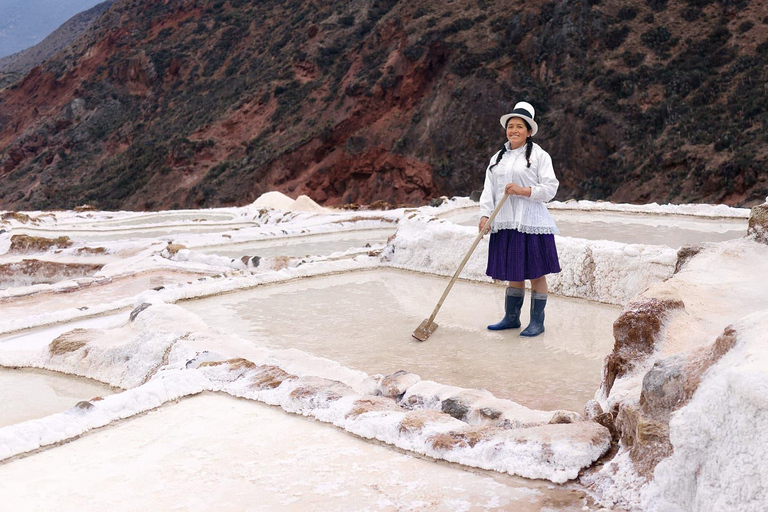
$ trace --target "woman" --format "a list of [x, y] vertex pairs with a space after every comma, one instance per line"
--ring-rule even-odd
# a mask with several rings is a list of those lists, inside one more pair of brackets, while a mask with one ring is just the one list
[[[488, 326], [488, 330], [501, 330], [521, 327], [520, 314], [524, 300], [525, 280], [531, 280], [532, 293], [530, 311], [530, 324], [521, 332], [520, 336], [536, 336], [544, 332], [544, 312], [548, 292], [546, 274], [561, 272], [554, 237], [558, 230], [545, 205], [555, 196], [559, 183], [555, 176], [550, 155], [530, 139], [538, 132], [534, 109], [528, 102], [518, 102], [512, 112], [501, 117], [501, 125], [506, 129], [507, 141], [502, 149], [493, 156], [487, 169], [484, 187], [480, 200], [481, 212], [479, 227], [480, 232], [491, 232], [486, 274], [493, 278], [509, 282], [505, 298], [505, 316], [500, 322]], [[510, 195], [491, 225], [487, 225], [488, 218], [506, 191]]]

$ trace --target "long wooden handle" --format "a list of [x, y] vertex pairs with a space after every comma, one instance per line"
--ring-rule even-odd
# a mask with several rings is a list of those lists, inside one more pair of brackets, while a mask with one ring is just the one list
[[[425, 329], [431, 325], [449, 292], [472, 254], [483, 237], [486, 229], [485, 228], [478, 234], [469, 250], [456, 271], [433, 312], [424, 326]], [[489, 227], [494, 219], [509, 196], [509, 194], [505, 192], [504, 196], [494, 209], [485, 226]]]

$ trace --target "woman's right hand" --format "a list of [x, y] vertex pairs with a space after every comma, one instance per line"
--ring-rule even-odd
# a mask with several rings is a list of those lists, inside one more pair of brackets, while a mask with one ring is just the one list
[[487, 222], [489, 218], [485, 216], [481, 217], [478, 227], [480, 233], [481, 232], [487, 233], [487, 231], [484, 231], [486, 227]]

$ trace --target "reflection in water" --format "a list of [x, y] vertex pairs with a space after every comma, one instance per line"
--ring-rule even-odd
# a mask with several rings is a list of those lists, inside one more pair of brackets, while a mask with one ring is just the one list
[[[274, 348], [294, 348], [337, 361], [343, 365], [373, 374], [388, 374], [403, 369], [419, 374], [422, 379], [469, 388], [486, 388], [498, 397], [511, 399], [532, 408], [549, 410], [560, 408], [581, 411], [600, 384], [603, 358], [613, 346], [612, 324], [620, 311], [619, 307], [551, 295], [547, 309], [546, 332], [533, 340], [520, 338], [517, 330], [494, 333], [484, 329], [487, 324], [496, 322], [503, 313], [504, 287], [458, 281], [436, 318], [440, 328], [424, 343], [414, 341], [411, 334], [424, 318], [428, 317], [447, 284], [447, 279], [395, 271], [379, 271], [317, 278], [217, 297], [181, 303], [213, 326], [242, 336], [256, 344]], [[528, 297], [522, 315], [523, 325], [528, 324]]]
[[69, 409], [80, 401], [99, 396], [104, 397], [114, 393], [114, 388], [90, 379], [41, 370], [0, 368], [0, 427], [40, 418]]

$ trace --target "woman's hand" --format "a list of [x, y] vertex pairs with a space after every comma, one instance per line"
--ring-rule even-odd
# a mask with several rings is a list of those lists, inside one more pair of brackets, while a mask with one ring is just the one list
[[485, 216], [482, 216], [480, 220], [478, 227], [480, 232], [488, 233], [486, 232], [488, 231], [484, 231], [486, 227], [487, 222], [489, 218]]
[[505, 188], [505, 192], [510, 195], [517, 195], [521, 196], [530, 197], [531, 195], [531, 187], [522, 187], [514, 183], [508, 183]]

